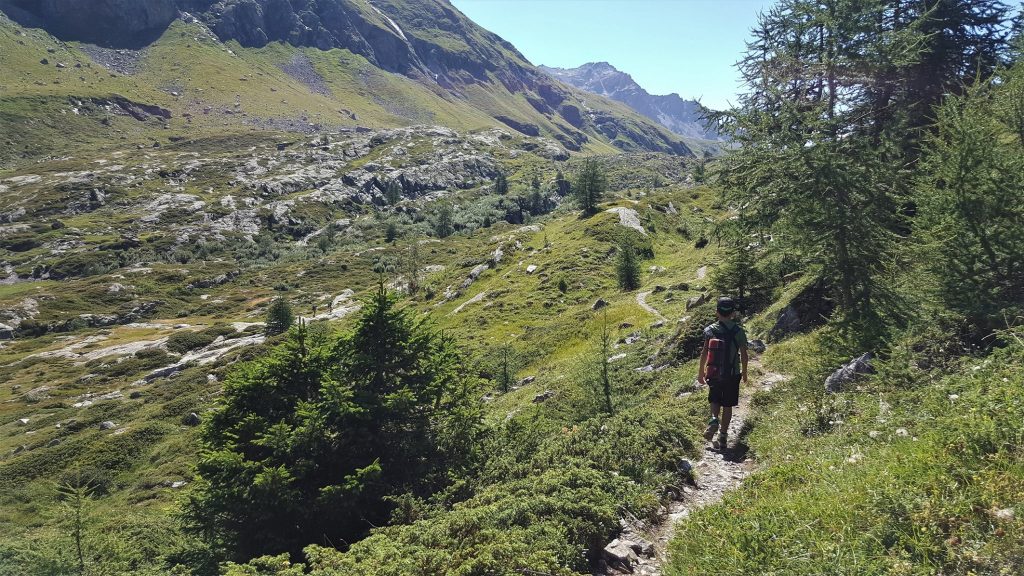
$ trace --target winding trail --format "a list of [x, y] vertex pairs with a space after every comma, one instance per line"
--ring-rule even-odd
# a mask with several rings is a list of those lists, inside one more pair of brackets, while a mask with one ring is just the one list
[[666, 318], [656, 309], [647, 303], [646, 299], [653, 291], [644, 291], [636, 294], [636, 302], [644, 310], [653, 315], [660, 321], [666, 321]]
[[[777, 385], [788, 380], [789, 376], [763, 370], [758, 358], [751, 358], [750, 367], [761, 374], [753, 385], [742, 388], [739, 407], [734, 408], [730, 431], [731, 435], [728, 448], [724, 450], [716, 449], [708, 442], [701, 458], [692, 464], [697, 486], [684, 485], [681, 489], [681, 498], [670, 503], [664, 522], [652, 526], [640, 524], [632, 525], [625, 529], [623, 537], [628, 538], [632, 535], [637, 535], [653, 544], [654, 556], [638, 558], [631, 571], [610, 571], [606, 574], [632, 574], [638, 576], [660, 576], [668, 557], [668, 547], [678, 525], [686, 520], [691, 513], [706, 506], [720, 502], [726, 493], [739, 487], [743, 480], [757, 469], [756, 462], [748, 456], [749, 449], [745, 441], [752, 427], [749, 421], [749, 401], [754, 392], [760, 390], [768, 391]], [[704, 387], [696, 391], [684, 394], [704, 394]]]

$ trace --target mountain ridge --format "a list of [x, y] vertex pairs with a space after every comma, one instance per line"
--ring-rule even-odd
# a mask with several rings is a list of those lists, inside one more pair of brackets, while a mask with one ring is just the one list
[[[550, 78], [531, 64], [511, 44], [479, 26], [442, 0], [379, 1], [371, 4], [349, 0], [331, 0], [314, 4], [297, 0], [146, 0], [127, 7], [123, 0], [98, 0], [86, 10], [78, 0], [61, 3], [0, 0], [0, 10], [12, 19], [12, 37], [36, 26], [55, 36], [71, 51], [88, 48], [79, 42], [102, 43], [116, 51], [136, 50], [141, 56], [173, 43], [173, 51], [161, 50], [171, 69], [149, 57], [140, 58], [142, 68], [129, 89], [148, 93], [142, 102], [168, 108], [176, 117], [190, 112], [193, 126], [202, 121], [193, 111], [181, 109], [181, 100], [202, 89], [194, 100], [210, 100], [209, 71], [197, 69], [220, 55], [202, 51], [199, 43], [215, 42], [214, 48], [246, 61], [254, 52], [274, 55], [273, 67], [286, 69], [293, 58], [319, 60], [316, 74], [322, 77], [339, 72], [338, 87], [320, 92], [321, 124], [366, 126], [366, 117], [352, 118], [352, 93], [388, 113], [369, 128], [386, 128], [435, 122], [457, 130], [506, 126], [525, 135], [553, 137], [569, 151], [651, 151], [691, 156], [692, 150], [679, 138], [616, 102], [589, 98], [575, 88]], [[54, 78], [39, 78], [40, 67], [66, 64], [45, 58], [54, 47], [45, 37], [35, 47], [13, 37], [0, 61], [22, 85], [19, 91], [65, 99], [86, 96], [83, 87], [93, 81], [86, 74], [78, 85], [69, 87], [70, 71], [58, 70]], [[223, 85], [222, 98], [281, 108], [263, 85]], [[213, 78], [226, 84], [225, 76], [256, 77], [267, 74], [261, 61], [254, 72], [226, 61]], [[172, 85], [178, 102], [159, 101], [152, 94]], [[101, 62], [67, 54], [60, 58], [75, 61], [77, 69]], [[308, 107], [295, 115], [305, 117], [317, 114]], [[454, 120], [433, 119], [440, 110]], [[297, 107], [292, 103], [283, 108], [289, 113]], [[370, 75], [379, 79], [363, 86]], [[160, 69], [147, 74], [146, 66]], [[271, 90], [291, 89], [272, 85]], [[393, 101], [399, 91], [402, 102]]]
[[658, 123], [674, 133], [692, 138], [719, 140], [724, 139], [715, 129], [706, 127], [701, 117], [703, 107], [697, 100], [685, 100], [677, 93], [662, 95], [652, 95], [635, 81], [630, 74], [619, 70], [607, 62], [601, 61], [586, 63], [575, 68], [562, 68], [539, 65], [538, 68], [556, 79], [579, 88], [626, 104], [642, 115]]

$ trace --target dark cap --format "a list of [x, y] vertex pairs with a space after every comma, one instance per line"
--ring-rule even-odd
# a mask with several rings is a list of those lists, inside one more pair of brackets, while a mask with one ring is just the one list
[[728, 297], [720, 297], [717, 302], [717, 310], [719, 314], [725, 315], [729, 315], [736, 311], [737, 307], [736, 302], [732, 298]]

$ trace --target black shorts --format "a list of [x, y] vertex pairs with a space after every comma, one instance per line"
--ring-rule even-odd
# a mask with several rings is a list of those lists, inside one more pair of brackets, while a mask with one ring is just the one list
[[739, 394], [741, 375], [738, 374], [733, 376], [729, 376], [719, 379], [708, 380], [709, 389], [708, 398], [709, 403], [717, 404], [726, 407], [736, 407], [739, 403]]

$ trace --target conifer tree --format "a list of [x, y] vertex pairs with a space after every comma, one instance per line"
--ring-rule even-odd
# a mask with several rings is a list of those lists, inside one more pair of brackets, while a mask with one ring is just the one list
[[494, 182], [494, 190], [496, 194], [500, 195], [504, 195], [508, 193], [509, 189], [507, 178], [503, 172], [498, 172]]
[[600, 163], [593, 158], [585, 160], [571, 188], [573, 194], [584, 213], [588, 215], [596, 214], [598, 207], [607, 186], [606, 176]]
[[556, 173], [555, 182], [555, 191], [559, 196], [564, 197], [570, 194], [571, 188], [570, 180], [566, 179], [561, 169], [558, 169]]
[[434, 225], [434, 233], [440, 238], [445, 238], [454, 234], [454, 210], [451, 204], [443, 203], [438, 208]]
[[928, 140], [916, 198], [920, 213], [917, 224], [924, 243], [927, 263], [938, 282], [940, 296], [952, 309], [965, 315], [971, 323], [985, 331], [1001, 327], [1024, 313], [1024, 183], [1021, 177], [1024, 172], [1024, 71], [1018, 66], [997, 80], [981, 82], [961, 97], [950, 97], [938, 110], [938, 132]]
[[395, 504], [392, 497], [405, 494], [423, 499], [463, 475], [474, 461], [481, 416], [475, 400], [475, 386], [453, 341], [418, 322], [385, 290], [383, 283], [364, 306], [353, 333], [337, 338], [322, 335], [316, 339], [302, 326], [268, 356], [237, 368], [226, 381], [223, 402], [203, 428], [204, 449], [197, 468], [199, 480], [184, 509], [185, 528], [222, 550], [229, 560], [246, 560], [258, 555], [286, 552], [296, 555], [311, 542], [351, 542], [365, 535], [372, 526], [385, 525]]
[[265, 328], [265, 333], [269, 336], [274, 336], [285, 332], [295, 323], [295, 317], [287, 300], [283, 297], [279, 297], [274, 299], [268, 309], [267, 314]]
[[912, 61], [918, 40], [911, 31], [896, 29], [887, 23], [885, 6], [880, 2], [783, 0], [762, 17], [740, 69], [750, 89], [736, 109], [719, 118], [742, 146], [724, 159], [721, 179], [730, 202], [741, 207], [741, 233], [771, 231], [775, 248], [802, 255], [804, 267], [821, 275], [831, 287], [842, 318], [866, 326], [892, 299], [886, 283], [879, 281], [896, 248], [903, 225], [901, 209], [909, 193], [906, 177], [902, 177], [906, 118], [876, 114], [877, 93], [890, 85], [889, 73]]
[[619, 286], [622, 290], [629, 291], [635, 290], [639, 288], [641, 283], [641, 273], [639, 260], [635, 248], [629, 242], [623, 241], [618, 244], [616, 267], [616, 273]]
[[385, 188], [385, 192], [384, 193], [386, 202], [390, 205], [395, 205], [402, 200], [403, 193], [403, 189], [401, 184], [396, 180], [389, 180]]

